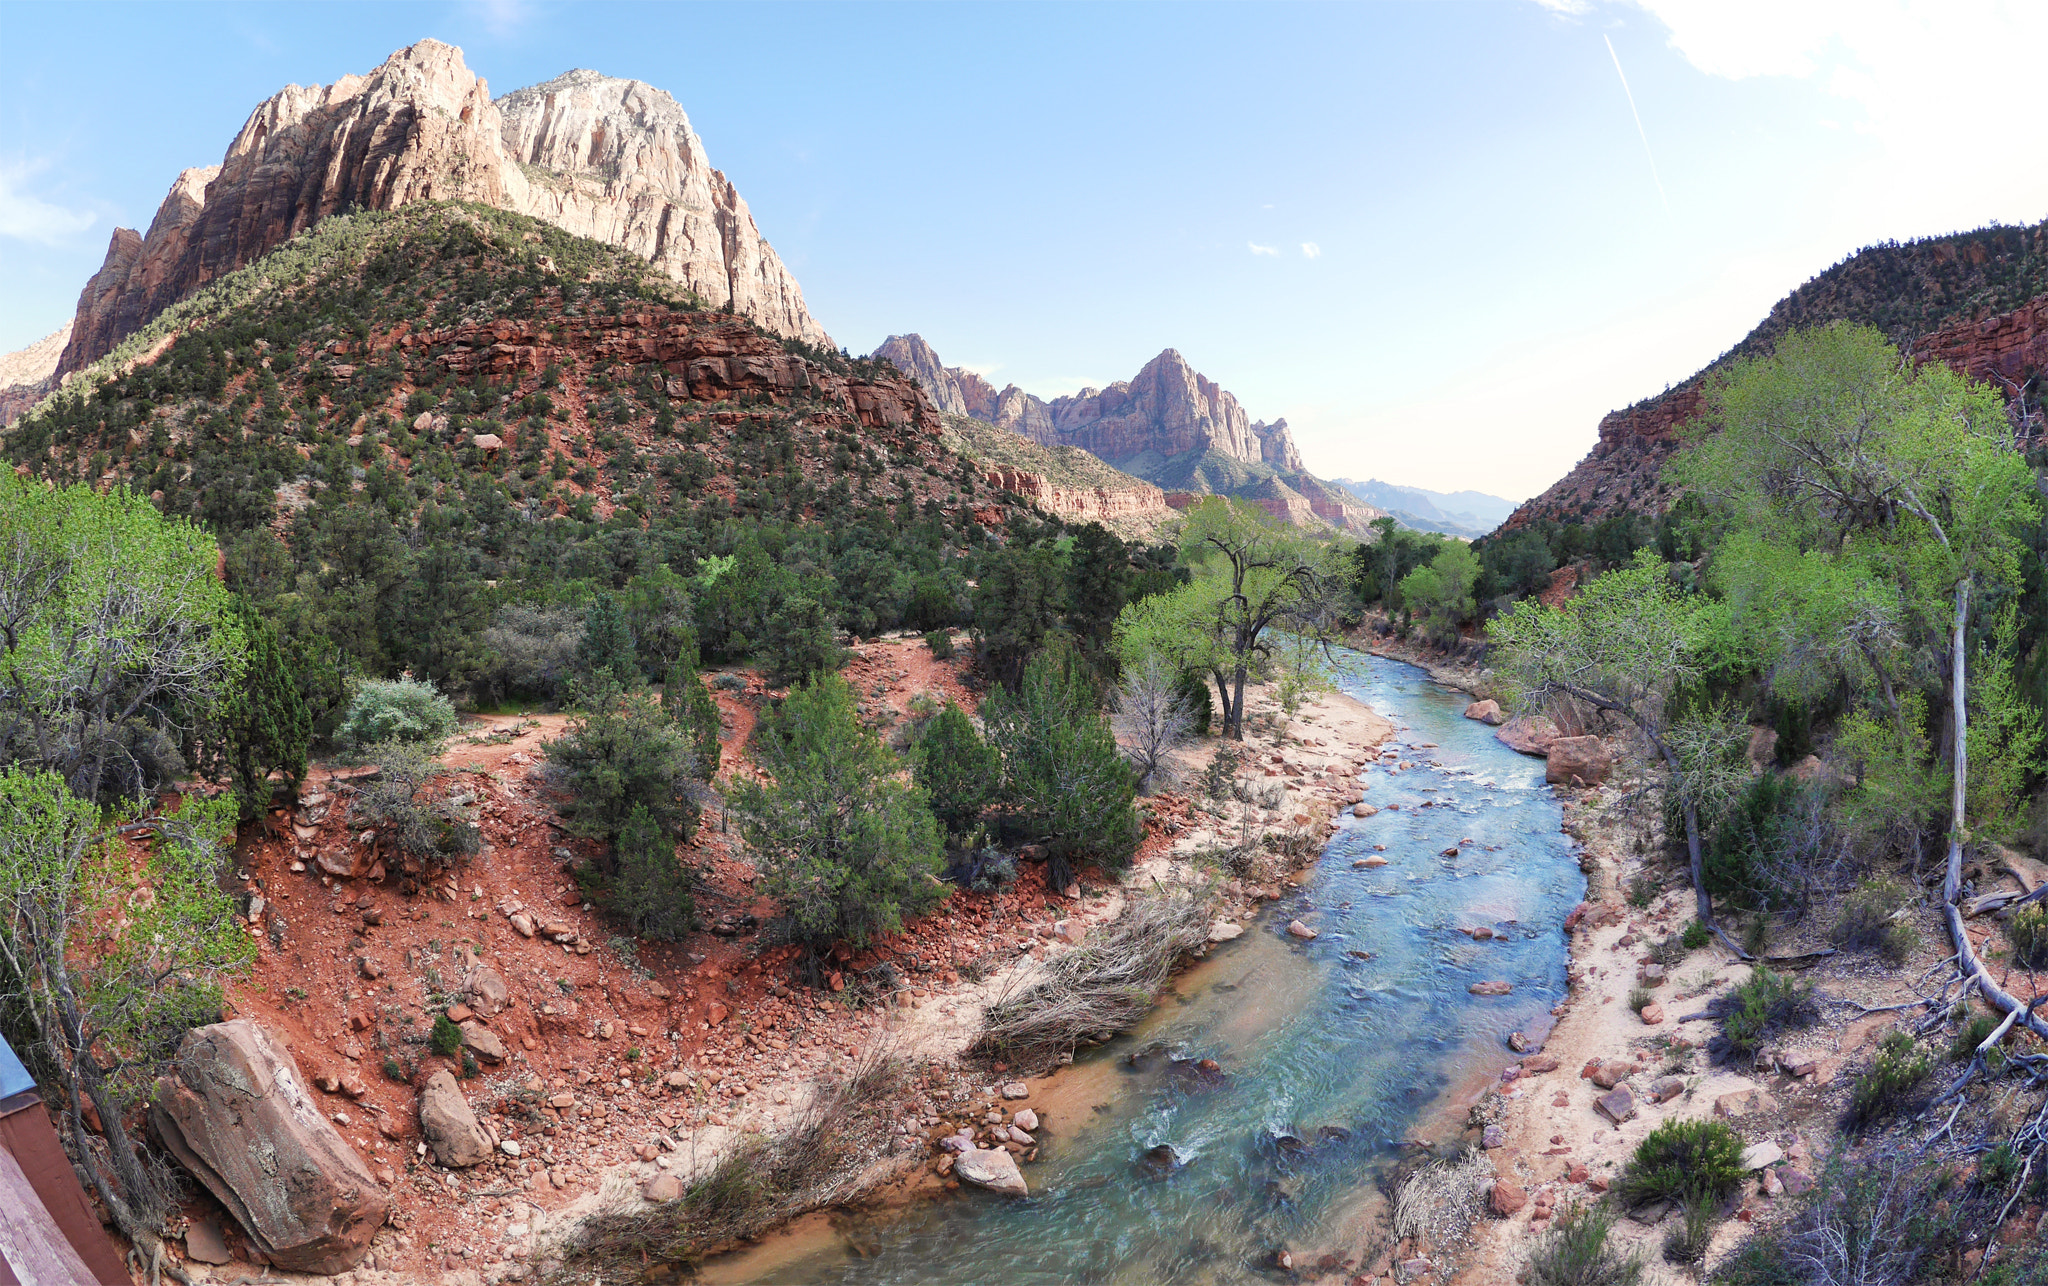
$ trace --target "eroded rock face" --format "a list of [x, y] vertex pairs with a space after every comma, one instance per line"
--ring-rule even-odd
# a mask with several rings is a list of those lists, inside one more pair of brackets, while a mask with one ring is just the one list
[[917, 379], [939, 411], [991, 422], [996, 421], [1000, 395], [982, 376], [962, 368], [946, 367], [932, 348], [919, 334], [892, 335], [870, 355], [888, 360], [904, 373]]
[[182, 1041], [172, 1074], [160, 1079], [150, 1117], [167, 1148], [235, 1217], [273, 1264], [291, 1271], [330, 1274], [348, 1270], [362, 1258], [390, 1210], [390, 1200], [359, 1155], [324, 1118], [292, 1058], [264, 1029], [244, 1019], [193, 1029]]
[[1177, 351], [1169, 348], [1153, 359], [1132, 380], [1055, 399], [1044, 406], [1045, 419], [1028, 414], [1031, 398], [1012, 399], [1006, 389], [996, 423], [1006, 410], [1018, 418], [1007, 426], [1047, 445], [1074, 445], [1113, 463], [1153, 452], [1166, 456], [1209, 450], [1247, 463], [1267, 463], [1284, 470], [1299, 471], [1304, 467], [1285, 421], [1254, 423], [1234, 396], [1194, 370]]
[[829, 346], [830, 339], [805, 310], [801, 293], [725, 176], [710, 167], [679, 106], [665, 92], [581, 70], [493, 103], [485, 80], [470, 71], [456, 47], [428, 39], [395, 53], [367, 76], [345, 76], [331, 86], [288, 86], [254, 110], [218, 166], [186, 170], [173, 185], [146, 236], [117, 228], [104, 265], [83, 290], [59, 374], [87, 366], [172, 303], [329, 216], [350, 209], [389, 210], [420, 200], [468, 200], [516, 211], [639, 253], [715, 307], [726, 305], [773, 331]]
[[514, 164], [533, 167], [523, 193], [512, 192], [513, 207], [571, 232], [631, 249], [714, 306], [726, 306], [778, 333], [829, 347], [831, 339], [808, 313], [800, 289], [760, 232], [744, 200], [725, 176], [711, 165], [683, 110], [665, 90], [580, 68], [542, 84], [514, 91], [497, 101], [504, 151]]

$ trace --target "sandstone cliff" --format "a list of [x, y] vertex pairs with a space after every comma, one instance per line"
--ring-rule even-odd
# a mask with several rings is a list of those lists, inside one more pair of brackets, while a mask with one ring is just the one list
[[1040, 509], [1077, 523], [1097, 522], [1128, 539], [1147, 539], [1175, 513], [1160, 487], [1114, 469], [1088, 453], [1072, 447], [1046, 447], [983, 420], [946, 411], [942, 416], [947, 446], [978, 464], [983, 484], [1029, 500]]
[[460, 50], [429, 39], [395, 53], [367, 76], [346, 76], [331, 86], [289, 86], [254, 110], [218, 166], [181, 173], [145, 236], [117, 228], [104, 265], [83, 290], [59, 375], [83, 368], [177, 300], [333, 214], [351, 209], [392, 209], [419, 200], [468, 200], [532, 214], [569, 230], [634, 250], [715, 306], [726, 306], [782, 334], [829, 346], [829, 339], [804, 308], [802, 296], [727, 179], [709, 165], [680, 108], [664, 92], [582, 71], [493, 103], [484, 80], [467, 69]]
[[891, 336], [873, 352], [872, 357], [890, 361], [900, 371], [918, 380], [926, 393], [941, 412], [988, 422], [996, 422], [1000, 397], [984, 378], [972, 371], [944, 366], [931, 346], [916, 333]]
[[1662, 466], [1679, 447], [1684, 430], [1705, 409], [1708, 381], [1738, 359], [1765, 354], [1790, 330], [1844, 320], [1876, 327], [1919, 361], [1937, 360], [1999, 389], [2014, 405], [2022, 435], [2039, 438], [2040, 381], [2048, 366], [2048, 222], [2025, 228], [1997, 227], [1906, 244], [1889, 244], [1862, 250], [1791, 292], [1739, 343], [1702, 371], [1666, 392], [1603, 417], [1595, 447], [1567, 475], [1507, 518], [1505, 530], [1543, 521], [1593, 523], [1622, 512], [1661, 513], [1676, 496], [1661, 475]]
[[67, 322], [63, 327], [24, 349], [0, 356], [0, 428], [10, 424], [55, 388], [57, 364], [73, 327]]

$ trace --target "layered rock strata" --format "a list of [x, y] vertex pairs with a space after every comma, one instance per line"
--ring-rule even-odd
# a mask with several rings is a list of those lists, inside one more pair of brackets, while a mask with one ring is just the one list
[[728, 307], [779, 333], [826, 346], [831, 341], [806, 310], [799, 290], [726, 177], [710, 166], [680, 107], [665, 92], [581, 70], [493, 103], [485, 80], [466, 69], [460, 49], [430, 39], [399, 51], [367, 76], [346, 76], [329, 86], [289, 86], [254, 110], [219, 165], [181, 173], [146, 235], [117, 228], [104, 263], [82, 292], [59, 375], [87, 366], [172, 303], [331, 215], [355, 209], [385, 210], [424, 200], [468, 200], [525, 213], [641, 254], [713, 306]]
[[73, 329], [68, 321], [63, 327], [26, 348], [0, 357], [0, 427], [6, 427], [57, 387], [56, 367]]

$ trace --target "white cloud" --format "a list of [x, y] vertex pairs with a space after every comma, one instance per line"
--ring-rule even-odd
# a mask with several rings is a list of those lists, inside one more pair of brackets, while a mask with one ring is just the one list
[[1276, 256], [1280, 253], [1277, 248], [1272, 246], [1265, 246], [1254, 243], [1248, 242], [1248, 248], [1253, 256]]
[[47, 168], [47, 163], [0, 163], [0, 236], [50, 246], [66, 244], [93, 225], [99, 216], [91, 210], [69, 208], [43, 200], [24, 190], [28, 180]]
[[1322, 252], [1320, 247], [1316, 242], [1301, 242], [1301, 252], [1306, 258], [1313, 259], [1320, 257]]
[[469, 8], [493, 36], [503, 38], [516, 34], [537, 16], [537, 7], [526, 0], [471, 0]]
[[957, 368], [986, 379], [1002, 368], [1003, 362], [983, 364], [962, 364]]
[[1994, 219], [2030, 223], [2048, 214], [2048, 168], [2037, 164], [2020, 137], [2039, 111], [2038, 51], [2048, 43], [2048, 5], [2021, 0], [1632, 0], [1669, 29], [1668, 43], [1702, 73], [1722, 78], [1783, 77], [1804, 80], [1851, 109], [1845, 123], [1878, 148], [1837, 191], [1836, 223], [1861, 238], [1923, 235], [1977, 226]]

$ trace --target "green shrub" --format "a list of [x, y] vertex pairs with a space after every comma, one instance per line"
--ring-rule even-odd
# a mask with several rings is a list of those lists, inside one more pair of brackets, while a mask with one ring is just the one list
[[1712, 940], [1712, 933], [1705, 923], [1695, 919], [1686, 926], [1680, 938], [1681, 944], [1687, 952], [1696, 951], [1706, 947]]
[[1193, 735], [1200, 737], [1208, 736], [1214, 715], [1214, 698], [1208, 683], [1201, 673], [1189, 670], [1181, 675], [1175, 690], [1189, 714]]
[[1859, 1131], [1915, 1108], [1921, 1100], [1921, 1091], [1933, 1072], [1933, 1059], [1918, 1050], [1912, 1036], [1895, 1030], [1884, 1037], [1872, 1067], [1858, 1078], [1853, 1087], [1845, 1122], [1849, 1129]]
[[1759, 965], [1745, 981], [1710, 1005], [1707, 1012], [1721, 1021], [1721, 1033], [1709, 1046], [1719, 1062], [1752, 1061], [1766, 1040], [1779, 1031], [1809, 1027], [1820, 1017], [1811, 986], [1798, 983]]
[[460, 1027], [444, 1013], [438, 1013], [435, 1018], [430, 1038], [430, 1046], [434, 1053], [444, 1057], [454, 1057], [462, 1047], [462, 1035]]
[[1793, 778], [1769, 773], [1752, 780], [1714, 828], [1703, 856], [1703, 879], [1708, 892], [1722, 904], [1746, 910], [1783, 910], [1803, 905], [1806, 894], [1803, 871], [1817, 854], [1820, 831], [1817, 794]]
[[924, 641], [932, 657], [937, 660], [950, 659], [955, 653], [951, 631], [947, 629], [934, 629], [924, 634]]
[[1027, 663], [1015, 694], [1005, 689], [992, 690], [982, 710], [989, 740], [1002, 758], [1004, 791], [1025, 824], [1045, 839], [1051, 854], [1062, 862], [1089, 861], [1113, 870], [1128, 866], [1142, 837], [1142, 825], [1135, 808], [1137, 781], [1099, 707], [1081, 661], [1068, 647], [1048, 646]]
[[2019, 1178], [2023, 1168], [2021, 1161], [2009, 1143], [2001, 1143], [1998, 1147], [1980, 1158], [1978, 1169], [1978, 1179], [1983, 1186], [1994, 1191], [2002, 1191], [2011, 1186]]
[[2017, 909], [2005, 925], [2005, 931], [2012, 945], [2014, 964], [2032, 970], [2048, 969], [2048, 906], [2035, 903]]
[[1638, 1013], [1654, 1001], [1654, 995], [1649, 989], [1642, 987], [1636, 987], [1631, 990], [1628, 999], [1628, 1003], [1630, 1010]]
[[699, 809], [685, 794], [691, 779], [699, 774], [698, 760], [683, 734], [652, 696], [608, 688], [593, 698], [590, 710], [570, 725], [561, 738], [543, 744], [542, 750], [572, 800], [565, 809], [572, 833], [609, 842], [618, 838], [636, 808], [645, 808], [659, 826], [688, 834], [695, 824]]
[[613, 684], [629, 690], [638, 687], [643, 679], [638, 660], [638, 649], [627, 613], [612, 594], [599, 592], [584, 613], [584, 632], [577, 649], [578, 668], [584, 682], [596, 690]]
[[1664, 1260], [1682, 1266], [1694, 1266], [1702, 1263], [1713, 1237], [1717, 1221], [1715, 1208], [1708, 1203], [1695, 1201], [1687, 1205], [1678, 1224], [1666, 1235], [1662, 1248]]
[[857, 949], [900, 930], [904, 918], [927, 912], [945, 897], [940, 831], [920, 789], [899, 780], [901, 763], [858, 718], [855, 694], [841, 677], [829, 673], [793, 690], [779, 707], [764, 714], [753, 737], [754, 758], [767, 780], [744, 780], [732, 790], [730, 807], [765, 877], [763, 891], [781, 900], [792, 921], [792, 937], [818, 950], [843, 940]]
[[369, 681], [360, 686], [335, 733], [337, 742], [359, 748], [378, 743], [420, 743], [437, 742], [454, 731], [458, 720], [452, 705], [430, 682], [404, 679], [389, 681]]
[[1716, 1205], [1739, 1186], [1746, 1173], [1741, 1161], [1745, 1147], [1739, 1135], [1723, 1122], [1703, 1120], [1670, 1120], [1654, 1129], [1637, 1148], [1625, 1170], [1612, 1185], [1618, 1200], [1629, 1206], [1640, 1207], [1664, 1200], [1687, 1205]]
[[691, 647], [686, 655], [677, 657], [664, 678], [662, 706], [686, 735], [694, 758], [690, 775], [707, 783], [715, 777], [722, 759], [720, 740], [723, 724], [716, 703], [697, 672], [695, 648]]
[[1626, 900], [1629, 906], [1638, 910], [1647, 909], [1654, 901], [1660, 889], [1659, 883], [1647, 872], [1640, 872], [1629, 880], [1626, 892]]
[[480, 831], [447, 796], [430, 790], [433, 783], [451, 772], [419, 745], [388, 743], [370, 747], [369, 757], [379, 772], [362, 787], [351, 810], [354, 817], [372, 823], [381, 839], [395, 846], [409, 870], [439, 871], [457, 866], [480, 851]]
[[[1978, 1015], [1965, 1024], [1958, 1032], [1949, 1049], [1950, 1061], [1965, 1061], [1974, 1057], [1976, 1049], [1998, 1026], [2000, 1020], [1990, 1015]], [[2003, 1053], [1995, 1048], [1989, 1054], [1988, 1060], [1995, 1070], [2003, 1064]]]
[[1866, 949], [1875, 951], [1888, 963], [1896, 967], [1904, 963], [1918, 943], [1919, 935], [1913, 927], [1897, 918], [1907, 904], [1908, 896], [1904, 886], [1889, 878], [1877, 877], [1863, 883], [1849, 894], [1831, 932], [1831, 941], [1838, 947], [1849, 950]]
[[836, 641], [833, 619], [818, 599], [799, 593], [786, 599], [765, 621], [761, 641], [763, 657], [772, 673], [786, 683], [794, 684], [822, 673], [838, 669], [843, 654]]
[[1000, 761], [995, 750], [985, 743], [968, 716], [950, 701], [926, 723], [913, 751], [913, 780], [925, 793], [932, 812], [951, 834], [963, 835], [972, 830], [995, 797], [1000, 777]]
[[690, 880], [676, 856], [674, 844], [643, 804], [635, 806], [615, 846], [612, 874], [602, 895], [607, 909], [621, 918], [636, 937], [665, 941], [680, 941], [695, 924], [695, 909]]
[[1615, 1216], [1606, 1206], [1573, 1204], [1560, 1211], [1551, 1230], [1538, 1240], [1530, 1254], [1526, 1286], [1634, 1286], [1642, 1280], [1645, 1268], [1639, 1257], [1626, 1255], [1608, 1244]]

